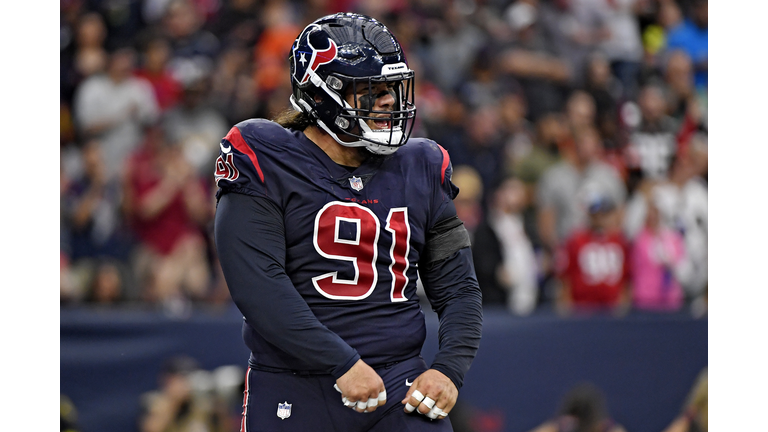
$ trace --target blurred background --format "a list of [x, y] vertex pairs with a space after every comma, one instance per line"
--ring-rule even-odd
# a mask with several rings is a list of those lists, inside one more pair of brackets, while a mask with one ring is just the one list
[[[706, 0], [270, 0], [61, 0], [60, 5], [60, 373], [62, 431], [237, 431], [242, 404], [242, 384], [248, 353], [240, 338], [241, 315], [232, 304], [213, 248], [212, 224], [215, 208], [213, 169], [219, 142], [232, 125], [250, 117], [269, 117], [289, 106], [290, 84], [286, 58], [291, 43], [306, 24], [337, 10], [365, 13], [387, 24], [403, 46], [416, 77], [417, 121], [413, 135], [434, 139], [449, 152], [454, 168], [453, 182], [461, 189], [455, 205], [472, 237], [475, 266], [484, 297], [485, 323], [482, 346], [452, 415], [456, 432], [601, 430], [668, 431], [707, 430], [706, 370], [708, 361], [708, 4]], [[436, 352], [436, 319], [425, 303], [431, 338], [423, 353], [427, 359]]]

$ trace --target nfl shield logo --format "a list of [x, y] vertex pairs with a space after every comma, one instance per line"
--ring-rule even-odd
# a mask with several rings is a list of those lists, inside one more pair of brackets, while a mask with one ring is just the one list
[[354, 176], [349, 179], [350, 185], [354, 190], [359, 191], [363, 189], [363, 183], [361, 178], [359, 177]]
[[289, 417], [290, 417], [292, 404], [287, 403], [287, 400], [286, 402], [278, 404], [277, 415], [279, 417], [284, 420], [285, 419]]

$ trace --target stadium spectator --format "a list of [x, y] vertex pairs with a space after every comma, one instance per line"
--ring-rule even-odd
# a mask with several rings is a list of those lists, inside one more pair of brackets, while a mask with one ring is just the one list
[[[697, 136], [688, 151], [681, 152], [674, 160], [668, 181], [661, 182], [654, 188], [655, 202], [658, 208], [662, 224], [681, 233], [685, 242], [686, 258], [682, 264], [679, 275], [688, 300], [702, 302], [706, 293], [708, 275], [708, 193], [706, 184], [701, 176], [702, 164], [699, 160], [703, 147], [703, 137]], [[624, 231], [628, 238], [635, 239], [644, 222], [647, 214], [646, 204], [642, 197], [635, 195], [627, 207], [624, 222]]]
[[544, 114], [561, 110], [564, 98], [563, 90], [571, 80], [573, 72], [571, 65], [558, 55], [557, 49], [546, 36], [544, 27], [539, 21], [538, 1], [517, 0], [504, 12], [514, 35], [512, 43], [499, 54], [497, 60], [502, 71], [518, 81], [523, 89], [529, 105], [530, 120], [535, 121]]
[[105, 71], [109, 55], [105, 49], [106, 29], [102, 16], [97, 13], [91, 12], [81, 16], [77, 23], [74, 42], [71, 69], [61, 75], [66, 79], [67, 92], [71, 98], [73, 86], [79, 85], [85, 79], [91, 76]]
[[121, 213], [122, 197], [121, 186], [118, 179], [106, 177], [104, 160], [100, 141], [90, 140], [83, 145], [81, 155], [83, 168], [81, 176], [67, 182], [61, 204], [62, 209], [69, 233], [69, 258], [72, 271], [79, 276], [77, 290], [84, 297], [90, 297], [94, 284], [105, 283], [116, 276], [119, 295], [114, 295], [115, 300], [123, 295], [123, 281], [127, 276], [126, 264], [129, 258], [133, 244], [133, 240], [126, 229]]
[[505, 147], [504, 136], [501, 127], [501, 118], [498, 104], [485, 105], [469, 111], [467, 124], [465, 125], [466, 135], [463, 140], [463, 144], [467, 151], [469, 158], [468, 163], [474, 167], [480, 174], [485, 188], [489, 188], [505, 170], [505, 161], [502, 155]]
[[540, 238], [547, 249], [553, 251], [576, 229], [586, 225], [587, 214], [582, 201], [590, 188], [596, 187], [604, 189], [615, 205], [622, 206], [626, 196], [624, 185], [614, 168], [601, 160], [602, 146], [598, 133], [592, 127], [577, 132], [574, 138], [574, 150], [573, 155], [550, 167], [542, 175], [538, 184], [537, 195], [537, 205], [538, 209], [537, 220]]
[[584, 201], [589, 215], [589, 226], [576, 230], [566, 238], [555, 259], [555, 266], [561, 285], [556, 304], [558, 312], [565, 315], [575, 312], [610, 311], [620, 316], [628, 311], [630, 304], [630, 293], [629, 289], [630, 275], [629, 245], [620, 230], [620, 212], [617, 203], [611, 194], [596, 187], [588, 192]]
[[618, 126], [618, 112], [619, 103], [622, 97], [622, 87], [618, 79], [611, 74], [609, 59], [597, 52], [588, 59], [584, 90], [593, 98], [595, 105], [595, 122], [607, 149], [618, 149], [622, 144]]
[[229, 1], [221, 2], [221, 9], [218, 11], [216, 19], [211, 22], [210, 29], [212, 33], [218, 37], [224, 49], [235, 47], [248, 47], [254, 45], [262, 29], [262, 25], [257, 18], [261, 12], [261, 7], [260, 2], [253, 0], [231, 0]]
[[633, 307], [640, 310], [661, 311], [677, 311], [683, 306], [684, 294], [679, 281], [681, 266], [685, 257], [685, 247], [682, 235], [678, 232], [662, 224], [658, 208], [654, 202], [655, 198], [652, 186], [642, 193], [646, 203], [647, 209], [645, 225], [632, 243], [631, 252], [632, 284], [632, 301]]
[[106, 177], [105, 164], [101, 143], [97, 140], [90, 140], [83, 145], [81, 153], [83, 170], [82, 175], [68, 182], [61, 205], [65, 213], [71, 232], [71, 256], [73, 260], [102, 257], [110, 257], [123, 260], [128, 258], [131, 239], [125, 233], [120, 212], [122, 197], [118, 179]]
[[527, 114], [527, 103], [521, 90], [503, 92], [499, 97], [499, 109], [501, 124], [501, 130], [504, 137], [505, 144], [503, 156], [506, 160], [506, 169], [510, 170], [523, 158], [530, 153], [533, 147], [533, 142], [535, 138], [535, 130], [533, 124], [526, 118]]
[[659, 55], [666, 49], [668, 32], [682, 23], [683, 19], [683, 15], [680, 6], [676, 0], [659, 0], [654, 15], [654, 21], [648, 24], [642, 32], [642, 37], [645, 54], [644, 62], [649, 66], [653, 66], [657, 64]]
[[570, 389], [562, 401], [560, 409], [555, 417], [529, 432], [626, 432], [625, 428], [611, 418], [608, 412], [605, 397], [601, 389], [589, 382], [577, 384]]
[[135, 52], [129, 48], [124, 48], [111, 53], [107, 73], [94, 75], [85, 80], [78, 88], [75, 95], [74, 115], [82, 139], [98, 138], [101, 143], [104, 157], [105, 175], [107, 179], [118, 178], [122, 171], [124, 160], [141, 142], [145, 127], [158, 119], [159, 111], [152, 87], [147, 81], [133, 76], [135, 61]]
[[211, 106], [223, 116], [228, 124], [235, 124], [244, 119], [253, 117], [258, 109], [259, 101], [252, 74], [250, 51], [244, 47], [232, 46], [225, 49], [220, 56], [215, 69], [211, 76], [210, 83], [211, 87], [210, 94]]
[[600, 50], [605, 54], [610, 63], [613, 74], [617, 77], [623, 88], [622, 96], [626, 98], [633, 98], [637, 95], [639, 77], [643, 58], [643, 49], [637, 14], [647, 0], [612, 0], [601, 2], [598, 7], [606, 22], [606, 28], [607, 38], [598, 45]]
[[135, 279], [141, 284], [143, 297], [146, 301], [155, 302], [182, 314], [188, 312], [189, 300], [203, 300], [208, 293], [210, 273], [206, 244], [201, 228], [212, 219], [213, 211], [210, 192], [205, 186], [208, 182], [202, 180], [187, 161], [178, 145], [167, 143], [159, 128], [154, 128], [140, 149], [131, 156], [123, 186], [126, 215], [139, 241], [134, 262]]
[[482, 180], [476, 169], [468, 165], [456, 165], [454, 169], [451, 181], [459, 188], [460, 193], [454, 200], [458, 216], [463, 222], [471, 238], [483, 218], [483, 201], [484, 192]]
[[429, 66], [428, 72], [432, 80], [443, 92], [450, 92], [454, 90], [470, 76], [472, 66], [475, 61], [475, 53], [487, 44], [487, 36], [459, 10], [459, 5], [453, 2], [447, 2], [440, 19], [434, 23], [435, 27], [429, 40], [429, 45], [425, 53], [426, 57], [424, 64]]
[[167, 112], [162, 119], [162, 126], [167, 139], [174, 145], [178, 146], [183, 156], [199, 176], [209, 178], [213, 166], [219, 150], [219, 142], [227, 132], [226, 118], [211, 105], [210, 98], [211, 78], [200, 70], [201, 75], [185, 82], [179, 104]]
[[183, 84], [198, 77], [201, 71], [206, 74], [211, 72], [221, 47], [218, 39], [215, 35], [204, 28], [205, 16], [192, 0], [170, 0], [165, 8], [160, 22], [163, 33], [169, 40], [171, 51], [168, 67], [175, 78]]
[[667, 43], [668, 50], [683, 49], [693, 61], [695, 76], [695, 84], [697, 88], [706, 89], [708, 85], [708, 0], [694, 0], [690, 2], [691, 4], [691, 10], [686, 13], [686, 18], [682, 24], [670, 30], [668, 34]]
[[145, 25], [142, 14], [141, 7], [142, 2], [138, 1], [85, 1], [89, 9], [103, 17], [106, 28], [106, 34], [105, 47], [108, 51], [112, 51], [122, 47], [131, 46], [138, 34]]
[[565, 104], [565, 113], [571, 135], [573, 135], [578, 131], [596, 127], [596, 122], [597, 108], [595, 100], [587, 91], [581, 90], [574, 90], [568, 97]]
[[628, 116], [626, 123], [629, 128], [629, 139], [627, 151], [629, 157], [628, 164], [628, 170], [636, 172], [640, 179], [662, 180], [668, 177], [671, 162], [678, 150], [676, 136], [680, 125], [671, 117], [667, 115], [667, 107], [664, 88], [656, 84], [647, 84], [641, 88], [638, 101], [639, 111], [638, 116]]
[[260, 14], [261, 24], [264, 28], [258, 38], [253, 51], [253, 76], [255, 90], [260, 98], [264, 99], [272, 92], [282, 85], [285, 76], [289, 74], [285, 60], [289, 49], [301, 29], [297, 24], [289, 3], [283, 0], [266, 2]]
[[159, 377], [159, 389], [144, 393], [141, 398], [142, 412], [139, 422], [139, 432], [195, 432], [199, 431], [212, 432], [232, 431], [235, 426], [225, 408], [217, 402], [211, 381], [210, 373], [201, 369], [196, 360], [186, 356], [168, 358], [162, 368]]
[[124, 281], [125, 277], [122, 268], [122, 263], [118, 263], [113, 260], [103, 260], [98, 263], [96, 268], [88, 290], [88, 294], [85, 300], [94, 305], [107, 306], [123, 304], [121, 303], [126, 300], [126, 294], [124, 286]]
[[159, 108], [162, 112], [166, 111], [176, 105], [179, 101], [181, 97], [182, 88], [180, 83], [172, 74], [169, 68], [168, 63], [171, 54], [170, 45], [167, 39], [161, 36], [154, 36], [146, 44], [142, 52], [142, 61], [140, 67], [135, 71], [135, 75], [146, 80], [152, 85]]
[[489, 207], [485, 218], [476, 230], [473, 245], [473, 254], [477, 278], [483, 293], [483, 305], [501, 305], [517, 315], [528, 315], [536, 308], [538, 300], [538, 270], [533, 247], [525, 232], [523, 211], [527, 205], [527, 197], [524, 183], [520, 179], [510, 176], [500, 181], [492, 190], [489, 200]]
[[461, 98], [454, 94], [448, 93], [445, 98], [443, 114], [438, 118], [434, 119], [425, 120], [425, 126], [429, 133], [429, 138], [439, 142], [448, 152], [454, 165], [468, 165], [473, 166], [473, 159], [467, 144], [468, 138], [467, 118], [470, 114], [467, 106]]
[[525, 182], [529, 190], [529, 195], [532, 195], [543, 173], [550, 167], [560, 161], [560, 149], [566, 146], [570, 136], [568, 131], [566, 117], [561, 113], [550, 113], [539, 119], [535, 124], [535, 136], [532, 147], [528, 153], [523, 156], [518, 157], [512, 168], [518, 177]]
[[556, 55], [568, 64], [571, 72], [568, 84], [573, 88], [582, 88], [584, 84], [584, 73], [589, 56], [595, 52], [599, 46], [611, 37], [607, 19], [607, 8], [595, 1], [573, 0], [556, 0], [554, 1], [540, 1], [534, 2], [537, 8], [540, 21], [546, 36], [554, 46]]
[[675, 50], [670, 53], [667, 58], [664, 71], [664, 78], [667, 90], [667, 114], [681, 123], [689, 109], [688, 105], [695, 102], [696, 95], [694, 87], [694, 83], [693, 64], [688, 54], [681, 50]]

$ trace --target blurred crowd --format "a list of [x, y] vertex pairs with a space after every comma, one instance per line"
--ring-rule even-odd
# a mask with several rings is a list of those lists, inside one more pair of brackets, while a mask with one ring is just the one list
[[301, 29], [316, 18], [338, 11], [362, 12], [385, 22], [401, 43], [416, 74], [417, 136], [430, 137], [448, 150], [454, 166], [453, 182], [461, 189], [455, 205], [472, 237], [476, 269], [486, 304], [505, 308], [523, 316], [548, 306], [565, 314], [600, 309], [622, 314], [634, 309], [665, 312], [688, 309], [698, 316], [707, 312], [707, 0], [277, 0], [61, 0], [61, 304], [152, 304], [181, 316], [199, 304], [229, 305], [229, 298], [212, 245], [212, 221], [215, 209], [213, 170], [219, 142], [233, 124], [251, 117], [271, 117], [289, 105], [290, 86], [286, 52]]

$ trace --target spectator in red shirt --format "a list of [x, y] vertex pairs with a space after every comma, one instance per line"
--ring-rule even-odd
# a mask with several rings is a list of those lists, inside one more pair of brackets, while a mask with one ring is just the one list
[[143, 284], [145, 298], [149, 301], [160, 302], [167, 306], [188, 304], [188, 300], [204, 299], [210, 286], [210, 271], [205, 240], [201, 228], [211, 220], [213, 209], [204, 184], [186, 160], [179, 146], [168, 145], [157, 127], [148, 133], [146, 143], [130, 158], [124, 183], [125, 193], [125, 210], [140, 243], [135, 266], [139, 282]]
[[575, 310], [585, 311], [610, 309], [619, 314], [625, 313], [629, 304], [628, 288], [629, 274], [629, 247], [618, 227], [619, 210], [616, 204], [607, 194], [593, 193], [586, 198], [589, 223], [585, 229], [579, 229], [567, 238], [557, 258], [557, 269], [561, 284], [561, 291], [557, 299], [557, 308], [560, 313], [567, 314]]
[[182, 86], [173, 76], [168, 66], [171, 53], [171, 49], [170, 44], [167, 39], [160, 37], [155, 37], [148, 41], [143, 51], [143, 62], [141, 66], [135, 73], [136, 76], [146, 79], [152, 86], [160, 109], [164, 112], [175, 105], [180, 101], [182, 90]]

